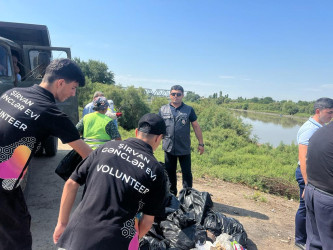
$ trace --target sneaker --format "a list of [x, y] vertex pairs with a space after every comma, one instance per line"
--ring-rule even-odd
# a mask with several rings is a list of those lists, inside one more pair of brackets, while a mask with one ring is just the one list
[[295, 241], [295, 246], [296, 246], [300, 249], [305, 250], [306, 249], [306, 245], [302, 243], [296, 242]]

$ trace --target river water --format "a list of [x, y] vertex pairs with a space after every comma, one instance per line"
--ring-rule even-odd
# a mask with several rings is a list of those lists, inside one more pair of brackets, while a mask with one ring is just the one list
[[276, 115], [272, 115], [242, 111], [231, 110], [232, 113], [237, 117], [241, 118], [243, 122], [252, 126], [251, 138], [256, 137], [260, 144], [268, 143], [275, 147], [282, 143], [289, 145], [293, 143], [297, 144], [296, 137], [297, 133], [300, 127], [306, 120], [306, 118], [302, 119], [298, 118], [278, 116]]

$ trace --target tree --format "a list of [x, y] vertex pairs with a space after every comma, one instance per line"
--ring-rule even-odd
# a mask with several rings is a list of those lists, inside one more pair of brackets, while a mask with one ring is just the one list
[[282, 111], [287, 113], [291, 115], [293, 115], [297, 113], [299, 109], [298, 108], [296, 104], [291, 101], [288, 101], [284, 103], [283, 102]]
[[275, 101], [270, 97], [266, 97], [262, 99], [262, 103], [267, 104], [272, 103]]
[[122, 100], [120, 105], [121, 107], [121, 111], [123, 112], [123, 116], [119, 120], [120, 125], [125, 129], [128, 130], [136, 128], [139, 120], [143, 115], [150, 112], [150, 109], [148, 105], [145, 101], [147, 97], [145, 96], [145, 92], [143, 88], [136, 89], [132, 86], [127, 89], [127, 90], [123, 92], [123, 95]]
[[189, 91], [185, 94], [187, 95], [184, 97], [184, 101], [195, 102], [197, 102], [200, 98], [200, 96], [199, 95], [194, 93], [195, 92]]
[[253, 97], [255, 98], [250, 99], [250, 102], [257, 103], [259, 102], [259, 98], [257, 97]]
[[157, 97], [153, 98], [151, 106], [151, 112], [154, 113], [158, 113], [160, 108], [164, 105], [169, 103], [168, 99], [166, 98], [168, 97]]
[[105, 63], [98, 61], [89, 59], [88, 62], [83, 61], [82, 62], [80, 58], [74, 58], [74, 61], [79, 65], [85, 76], [89, 78], [93, 82], [97, 82], [112, 85], [110, 84], [115, 84], [114, 77], [114, 73], [111, 71], [109, 71], [108, 67]]

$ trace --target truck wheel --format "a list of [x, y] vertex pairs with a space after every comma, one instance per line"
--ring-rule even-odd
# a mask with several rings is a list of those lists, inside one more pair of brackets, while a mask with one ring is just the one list
[[49, 136], [45, 141], [43, 145], [45, 151], [45, 155], [50, 157], [51, 156], [55, 156], [57, 152], [58, 142], [58, 138], [51, 136]]

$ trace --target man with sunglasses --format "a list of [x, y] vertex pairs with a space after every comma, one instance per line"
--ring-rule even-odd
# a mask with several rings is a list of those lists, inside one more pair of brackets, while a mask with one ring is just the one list
[[170, 192], [177, 196], [177, 177], [176, 173], [177, 165], [177, 160], [178, 158], [182, 170], [183, 188], [192, 187], [193, 180], [191, 170], [191, 149], [190, 126], [191, 123], [198, 141], [198, 150], [201, 156], [204, 152], [204, 143], [201, 129], [197, 121], [197, 117], [193, 108], [183, 103], [182, 100], [184, 96], [184, 91], [182, 86], [178, 85], [171, 86], [170, 97], [170, 103], [161, 107], [158, 114], [164, 119], [167, 128], [165, 137], [163, 140], [163, 149], [165, 152], [165, 165], [170, 181]]

